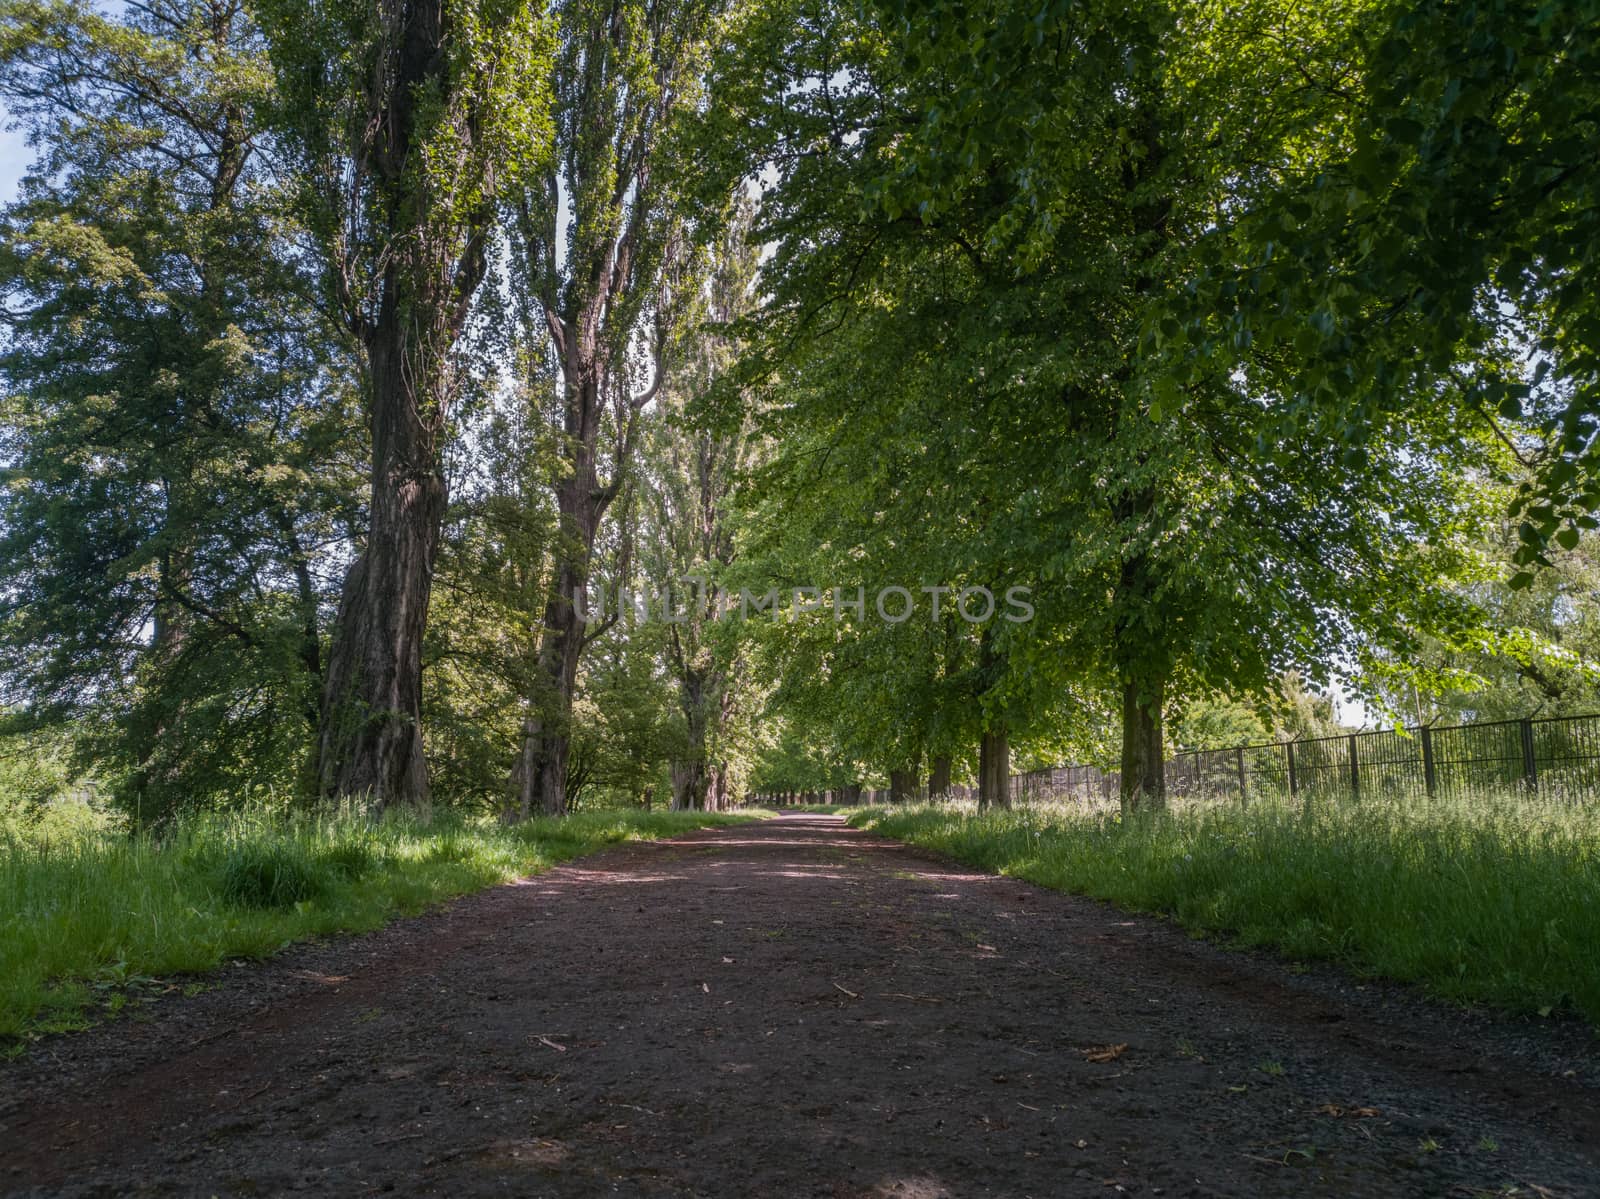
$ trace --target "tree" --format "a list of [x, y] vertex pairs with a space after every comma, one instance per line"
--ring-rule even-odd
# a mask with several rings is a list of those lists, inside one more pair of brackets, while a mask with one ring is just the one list
[[1418, 671], [1394, 678], [1380, 695], [1386, 709], [1418, 724], [1438, 717], [1448, 722], [1518, 719], [1536, 712], [1547, 717], [1593, 712], [1600, 697], [1600, 635], [1593, 601], [1600, 578], [1595, 535], [1587, 533], [1569, 549], [1553, 543], [1545, 548], [1549, 563], [1527, 586], [1512, 586], [1509, 580], [1519, 572], [1515, 559], [1522, 546], [1516, 520], [1506, 514], [1506, 504], [1519, 480], [1491, 492], [1499, 510], [1486, 513], [1478, 534], [1494, 571], [1470, 583], [1470, 594], [1488, 615], [1483, 635], [1454, 643], [1428, 637], [1418, 649]]
[[[663, 150], [683, 109], [696, 103], [704, 45], [715, 7], [695, 0], [656, 3], [567, 0], [558, 7], [559, 49], [548, 77], [555, 110], [556, 151], [548, 165], [528, 175], [510, 198], [514, 280], [524, 300], [523, 323], [528, 340], [549, 337], [557, 366], [552, 418], [560, 433], [559, 470], [553, 486], [560, 527], [538, 650], [538, 679], [528, 695], [521, 745], [510, 777], [520, 813], [563, 813], [573, 705], [582, 653], [594, 636], [585, 617], [591, 554], [602, 520], [623, 486], [635, 446], [638, 415], [660, 387], [665, 365], [660, 356], [672, 318], [674, 276], [683, 243], [682, 224]], [[535, 390], [547, 382], [539, 376], [527, 384]]]
[[[1521, 566], [1546, 561], [1551, 539], [1571, 550], [1600, 498], [1600, 314], [1591, 280], [1600, 262], [1600, 170], [1590, 149], [1600, 129], [1600, 8], [1593, 0], [1550, 5], [1528, 0], [1429, 0], [1356, 6], [1333, 70], [1308, 80], [1313, 88], [1347, 96], [1348, 117], [1333, 129], [1317, 128], [1310, 112], [1296, 124], [1295, 141], [1310, 148], [1273, 174], [1259, 198], [1226, 214], [1207, 239], [1208, 269], [1176, 314], [1188, 327], [1176, 347], [1189, 366], [1287, 347], [1283, 420], [1301, 436], [1331, 436], [1358, 454], [1369, 430], [1403, 415], [1442, 404], [1460, 405], [1485, 424], [1532, 422], [1542, 434], [1516, 502]], [[1487, 370], [1472, 358], [1476, 347], [1497, 337], [1513, 338], [1521, 352]]]
[[307, 202], [326, 266], [326, 289], [362, 354], [364, 395], [372, 438], [369, 522], [363, 545], [345, 577], [322, 696], [318, 754], [319, 789], [326, 795], [369, 796], [383, 804], [423, 802], [429, 789], [421, 730], [421, 657], [434, 569], [447, 501], [443, 456], [463, 370], [456, 351], [486, 269], [498, 190], [505, 177], [538, 161], [550, 144], [545, 68], [549, 35], [542, 11], [523, 0], [449, 4], [442, 0], [385, 0], [370, 9], [272, 0], [267, 23], [287, 120], [308, 182]]
[[534, 678], [535, 663], [528, 647], [535, 643], [548, 585], [548, 571], [556, 535], [556, 516], [547, 484], [553, 452], [543, 413], [527, 404], [525, 394], [496, 388], [472, 397], [479, 402], [462, 407], [460, 445], [451, 473], [452, 494], [441, 542], [424, 653], [424, 733], [436, 790], [456, 800], [467, 800], [503, 815], [505, 807], [505, 762], [518, 751], [521, 724], [518, 706]]
[[292, 787], [314, 730], [322, 671], [323, 579], [350, 536], [361, 435], [342, 376], [349, 365], [300, 265], [301, 239], [267, 119], [274, 98], [261, 37], [242, 3], [159, 0], [110, 17], [91, 5], [54, 0], [5, 4], [0, 42], [0, 93], [42, 152], [5, 215], [0, 267], [7, 319], [0, 369], [9, 388], [3, 449], [9, 484], [0, 495], [0, 566], [8, 683], [27, 722], [82, 722], [78, 746], [117, 782], [120, 799], [146, 816], [257, 786]]
[[671, 355], [673, 365], [647, 422], [641, 476], [644, 513], [641, 561], [646, 585], [670, 606], [662, 631], [664, 665], [676, 688], [685, 737], [671, 769], [673, 808], [721, 808], [730, 791], [730, 751], [740, 710], [749, 704], [742, 690], [744, 636], [725, 611], [731, 599], [725, 588], [735, 557], [734, 491], [755, 452], [751, 415], [740, 402], [733, 422], [722, 428], [706, 403], [735, 361], [739, 347], [730, 330], [752, 307], [757, 247], [749, 241], [750, 205], [742, 203], [716, 245], [704, 271], [706, 281], [697, 302], [685, 315], [681, 344]]
[[1348, 732], [1338, 722], [1331, 699], [1305, 688], [1297, 671], [1285, 671], [1272, 689], [1253, 703], [1218, 695], [1193, 695], [1179, 708], [1173, 731], [1175, 743], [1185, 749], [1216, 749], [1275, 740], [1316, 739]]
[[[1206, 230], [1297, 148], [1292, 139], [1308, 108], [1328, 111], [1328, 93], [1301, 86], [1296, 45], [1275, 46], [1276, 25], [1247, 25], [1247, 68], [1233, 71], [1165, 49], [1180, 32], [1209, 51], [1232, 30], [1226, 13], [1165, 6], [1048, 5], [1038, 16], [1001, 2], [978, 13], [949, 6], [886, 6], [876, 24], [830, 9], [820, 23], [778, 33], [794, 73], [781, 88], [728, 86], [720, 120], [746, 129], [744, 170], [770, 170], [764, 229], [782, 239], [768, 266], [768, 333], [754, 371], [780, 371], [857, 322], [874, 328], [872, 343], [925, 348], [893, 359], [904, 382], [871, 400], [884, 414], [834, 435], [865, 459], [897, 453], [918, 492], [924, 465], [955, 463], [945, 510], [959, 518], [934, 545], [958, 554], [974, 581], [1020, 571], [1037, 580], [1039, 619], [1001, 635], [987, 657], [986, 710], [1029, 715], [1042, 680], [1091, 698], [1111, 686], [1119, 695], [1124, 806], [1163, 803], [1164, 710], [1181, 688], [1262, 691], [1284, 669], [1299, 667], [1320, 678], [1340, 655], [1364, 656], [1373, 645], [1415, 646], [1420, 628], [1459, 630], [1473, 614], [1440, 580], [1477, 566], [1460, 533], [1472, 503], [1460, 470], [1493, 456], [1485, 434], [1454, 409], [1381, 427], [1355, 456], [1312, 445], [1272, 454], [1282, 361], [1244, 361], [1175, 380], [1151, 342], [1177, 328], [1162, 323], [1167, 299], [1200, 275]], [[842, 387], [832, 399], [795, 412], [795, 422], [838, 431], [841, 410], [859, 411], [859, 395]], [[1210, 65], [1200, 87], [1189, 87], [1184, 72]], [[926, 523], [928, 509], [913, 502], [901, 516]], [[1326, 44], [1338, 28], [1297, 29]], [[884, 442], [882, 428], [919, 433]]]

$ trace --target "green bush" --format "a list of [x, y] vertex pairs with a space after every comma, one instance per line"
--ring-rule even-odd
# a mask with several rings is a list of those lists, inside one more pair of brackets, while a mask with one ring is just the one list
[[292, 842], [246, 842], [234, 846], [223, 858], [218, 878], [218, 892], [227, 902], [250, 908], [272, 908], [289, 907], [316, 897], [325, 890], [327, 881], [324, 863], [342, 874], [342, 866], [324, 855], [321, 862], [308, 856], [302, 847]]
[[370, 841], [349, 837], [340, 840], [323, 850], [319, 856], [319, 861], [343, 879], [356, 880], [366, 876], [379, 865], [379, 857]]

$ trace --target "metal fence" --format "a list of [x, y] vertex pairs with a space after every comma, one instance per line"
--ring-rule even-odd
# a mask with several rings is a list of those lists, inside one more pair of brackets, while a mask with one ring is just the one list
[[1013, 802], [1068, 801], [1090, 804], [1116, 797], [1120, 786], [1119, 775], [1088, 765], [1070, 765], [1055, 768], [1015, 774], [1010, 777], [1009, 786]]
[[1174, 755], [1165, 768], [1169, 795], [1246, 798], [1255, 790], [1292, 795], [1459, 796], [1476, 791], [1514, 787], [1555, 796], [1586, 798], [1600, 794], [1600, 716], [1584, 715], [1450, 725], [1427, 725], [1346, 734], [1332, 737], [1194, 751]]
[[[1580, 715], [1439, 726], [1434, 724], [1345, 734], [1324, 738], [1252, 744], [1176, 753], [1164, 764], [1168, 794], [1178, 798], [1234, 798], [1246, 801], [1255, 793], [1295, 796], [1425, 796], [1460, 797], [1481, 790], [1516, 788], [1555, 797], [1585, 799], [1600, 796], [1600, 715]], [[1117, 799], [1121, 775], [1089, 765], [1070, 765], [1011, 775], [1009, 792], [1013, 803], [1056, 801], [1096, 804]], [[890, 803], [889, 789], [767, 796], [776, 802]], [[954, 786], [946, 798], [975, 799], [974, 788]], [[925, 787], [909, 798], [928, 798]]]

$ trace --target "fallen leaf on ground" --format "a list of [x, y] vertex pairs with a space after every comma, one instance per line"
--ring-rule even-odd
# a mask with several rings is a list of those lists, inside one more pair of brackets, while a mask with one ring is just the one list
[[1087, 1061], [1098, 1063], [1110, 1062], [1120, 1058], [1129, 1047], [1127, 1042], [1109, 1045], [1089, 1048], [1082, 1051]]

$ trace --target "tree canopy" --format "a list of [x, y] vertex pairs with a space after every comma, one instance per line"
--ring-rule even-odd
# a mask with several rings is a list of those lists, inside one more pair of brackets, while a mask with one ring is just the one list
[[1333, 728], [1336, 686], [1387, 718], [1584, 707], [1594, 694], [1589, 578], [1600, 493], [1600, 316], [1594, 298], [1599, 10], [1518, 0], [1349, 0], [1314, 10], [1280, 0], [617, 2], [439, 1], [362, 10], [296, 0], [177, 0], [111, 9], [74, 0], [0, 2], [0, 96], [37, 155], [1, 222], [0, 640], [7, 724], [63, 744], [143, 817], [249, 793], [475, 806], [513, 820], [601, 801], [722, 807], [753, 791], [936, 794], [973, 784], [981, 802], [1007, 803], [1010, 765], [1086, 760], [1116, 772], [1128, 808], [1163, 805], [1166, 758], [1176, 747]]

